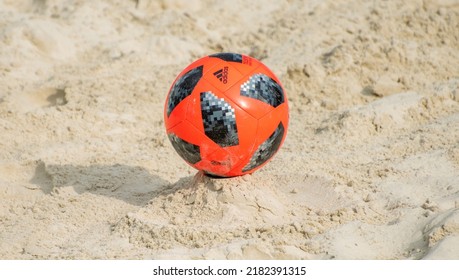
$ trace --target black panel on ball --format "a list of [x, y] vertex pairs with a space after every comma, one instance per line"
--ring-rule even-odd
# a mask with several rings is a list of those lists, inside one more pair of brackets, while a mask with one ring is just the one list
[[168, 134], [168, 137], [174, 148], [181, 157], [186, 161], [192, 164], [194, 164], [200, 161], [201, 159], [200, 150], [199, 146], [195, 145], [184, 140], [178, 137], [177, 135], [173, 134]]
[[276, 129], [268, 139], [261, 144], [252, 156], [249, 162], [241, 171], [245, 172], [249, 171], [261, 165], [271, 158], [279, 148], [285, 131], [285, 130], [283, 125], [281, 121]]
[[203, 65], [192, 69], [179, 78], [175, 83], [171, 89], [168, 101], [167, 108], [167, 116], [169, 117], [174, 108], [184, 99], [191, 94], [195, 87], [202, 77], [203, 73]]
[[276, 81], [269, 77], [263, 74], [255, 74], [250, 77], [250, 79], [241, 85], [240, 90], [240, 95], [256, 99], [266, 103], [274, 107], [276, 107], [283, 103], [284, 103], [284, 94], [282, 89], [280, 85]]
[[207, 92], [202, 92], [200, 97], [202, 117], [205, 134], [213, 141], [222, 147], [234, 146], [239, 144], [238, 132], [236, 123], [235, 112], [231, 105], [221, 98], [219, 98], [208, 90]]
[[233, 53], [216, 53], [218, 54], [209, 55], [210, 57], [214, 57], [219, 58], [225, 61], [231, 62], [235, 62], [242, 63], [242, 56], [241, 54]]

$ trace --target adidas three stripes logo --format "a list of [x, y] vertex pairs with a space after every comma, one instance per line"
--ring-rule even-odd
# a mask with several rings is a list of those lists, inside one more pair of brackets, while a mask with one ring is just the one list
[[228, 67], [226, 66], [221, 69], [220, 69], [213, 73], [213, 75], [217, 78], [224, 84], [226, 84], [228, 79]]

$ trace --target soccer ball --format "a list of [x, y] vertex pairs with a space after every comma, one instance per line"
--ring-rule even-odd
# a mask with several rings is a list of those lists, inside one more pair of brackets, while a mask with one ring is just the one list
[[164, 112], [165, 125], [168, 137], [176, 151], [189, 165], [210, 175], [222, 177], [231, 177], [251, 173], [265, 165], [281, 147], [286, 136], [289, 116], [287, 98], [280, 82], [274, 74], [261, 62], [249, 56], [233, 53], [219, 53], [198, 59], [188, 66], [177, 76], [170, 89], [165, 103]]

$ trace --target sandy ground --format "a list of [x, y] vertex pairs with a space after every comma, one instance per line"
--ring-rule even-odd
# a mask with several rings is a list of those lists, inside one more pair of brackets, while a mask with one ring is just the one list
[[[321, 1], [165, 1], [1, 0], [0, 6], [0, 259], [159, 259], [334, 259], [459, 259], [459, 0], [408, 1]], [[163, 123], [163, 106], [170, 84], [183, 68], [199, 57], [222, 51], [245, 53], [260, 59], [278, 75], [287, 92], [291, 110], [290, 128], [284, 146], [270, 163], [255, 174], [231, 179], [209, 179], [186, 165], [173, 149], [166, 136]]]

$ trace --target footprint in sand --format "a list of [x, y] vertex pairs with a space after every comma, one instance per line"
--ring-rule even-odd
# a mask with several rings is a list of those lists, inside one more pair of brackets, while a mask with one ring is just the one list
[[54, 88], [50, 87], [45, 87], [47, 88], [42, 88], [29, 93], [18, 94], [12, 97], [12, 103], [17, 112], [24, 113], [30, 112], [40, 108], [46, 108], [56, 106], [61, 106], [66, 105], [68, 101], [66, 97], [66, 93], [65, 89]]

